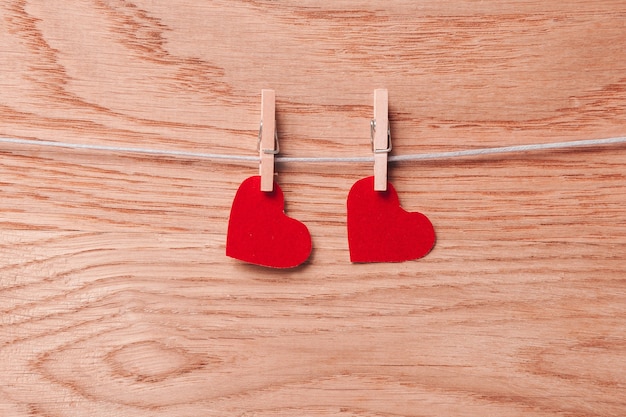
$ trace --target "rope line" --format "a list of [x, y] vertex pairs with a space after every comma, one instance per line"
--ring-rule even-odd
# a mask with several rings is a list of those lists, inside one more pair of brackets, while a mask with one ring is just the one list
[[[399, 155], [392, 155], [388, 157], [388, 162], [399, 162], [441, 159], [448, 159], [506, 153], [522, 153], [545, 150], [614, 145], [626, 143], [626, 137], [614, 137], [610, 138], [545, 143], [472, 149], [457, 151]], [[147, 148], [125, 147], [49, 141], [44, 141], [4, 137], [0, 137], [0, 143], [30, 146], [64, 148], [68, 149], [101, 151], [115, 153], [128, 153], [210, 160], [223, 161], [260, 162], [259, 157], [227, 154], [205, 153], [171, 150], [163, 150]], [[281, 163], [373, 163], [374, 156], [365, 156], [361, 157], [276, 157], [274, 162]]]

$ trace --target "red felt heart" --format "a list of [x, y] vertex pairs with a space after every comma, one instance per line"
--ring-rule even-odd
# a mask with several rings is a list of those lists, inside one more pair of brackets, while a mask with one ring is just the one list
[[387, 191], [374, 191], [374, 177], [367, 177], [356, 182], [350, 190], [347, 201], [348, 231], [348, 238], [351, 262], [398, 262], [416, 259], [423, 257], [433, 248], [435, 241], [435, 232], [432, 224], [426, 216], [417, 212], [408, 212], [400, 207], [398, 195], [391, 183], [387, 184]]
[[284, 196], [278, 184], [274, 183], [272, 192], [263, 192], [260, 188], [260, 175], [247, 178], [240, 186], [233, 201], [229, 220], [226, 249], [226, 255], [230, 257], [258, 265], [277, 268], [287, 268], [296, 267], [308, 259], [312, 249], [311, 238], [307, 227], [302, 223], [284, 214]]

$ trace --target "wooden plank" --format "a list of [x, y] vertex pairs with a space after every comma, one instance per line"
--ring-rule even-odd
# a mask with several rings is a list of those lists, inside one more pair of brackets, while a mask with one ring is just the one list
[[[0, 223], [0, 414], [10, 416], [389, 416], [616, 416], [625, 414], [626, 356], [626, 210], [625, 152], [623, 146], [389, 165], [389, 176], [406, 210], [426, 213], [435, 225], [438, 243], [430, 254], [417, 262], [350, 265], [346, 235], [345, 199], [352, 183], [372, 172], [371, 164], [278, 164], [276, 177], [286, 196], [286, 213], [308, 225], [315, 246], [310, 261], [296, 270], [276, 271], [243, 264], [224, 255], [229, 207], [240, 181], [257, 172], [257, 164], [2, 145]], [[373, 89], [388, 88], [394, 155], [626, 135], [626, 4], [622, 1], [571, 2], [511, 1], [328, 1], [244, 2], [222, 1], [45, 2], [11, 0], [0, 4], [0, 136], [7, 137], [256, 156], [260, 89], [274, 89], [282, 156], [371, 156], [370, 125]]]

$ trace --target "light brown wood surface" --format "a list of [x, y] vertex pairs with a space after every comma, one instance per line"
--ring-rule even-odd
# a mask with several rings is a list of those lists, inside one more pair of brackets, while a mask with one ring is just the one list
[[[405, 209], [427, 214], [435, 226], [438, 240], [433, 251], [421, 260], [395, 264], [350, 264], [344, 204], [351, 184], [374, 171], [369, 164], [284, 164], [276, 167], [288, 214], [309, 226], [314, 248], [310, 261], [296, 270], [278, 271], [251, 266], [224, 256], [229, 207], [239, 183], [259, 171], [256, 164], [55, 149], [3, 144], [0, 148], [0, 415], [9, 417], [202, 416], [626, 416], [626, 147], [620, 146], [390, 165], [389, 174]], [[256, 156], [261, 88], [275, 89], [281, 156], [371, 156], [370, 122], [375, 88], [388, 88], [394, 155], [626, 135], [626, 1], [298, 1], [6, 0], [0, 4], [0, 136], [116, 146], [130, 146]]]

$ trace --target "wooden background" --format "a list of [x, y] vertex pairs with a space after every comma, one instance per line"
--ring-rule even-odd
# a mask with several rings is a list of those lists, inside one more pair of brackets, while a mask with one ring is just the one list
[[[397, 264], [350, 264], [347, 244], [345, 202], [350, 185], [373, 171], [368, 164], [284, 164], [277, 168], [289, 215], [309, 225], [315, 249], [309, 261], [297, 270], [277, 271], [243, 264], [224, 255], [230, 203], [240, 182], [258, 171], [255, 164], [67, 150], [0, 144], [0, 415], [13, 417], [198, 416], [622, 416], [626, 414], [626, 166], [626, 148], [621, 146], [391, 165], [390, 177], [406, 210], [427, 213], [437, 229], [436, 249], [421, 260]], [[0, 6], [0, 136], [70, 142], [256, 156], [261, 88], [275, 88], [282, 156], [370, 156], [369, 124], [375, 88], [389, 88], [394, 155], [626, 135], [626, 1], [465, 0], [299, 1], [6, 0]]]

